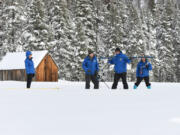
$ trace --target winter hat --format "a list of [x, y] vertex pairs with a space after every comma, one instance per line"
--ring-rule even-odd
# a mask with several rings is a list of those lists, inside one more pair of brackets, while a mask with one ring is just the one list
[[147, 56], [148, 55], [142, 54], [142, 58], [146, 58]]
[[33, 54], [32, 53], [31, 51], [27, 51], [26, 53], [26, 57], [28, 57]]
[[143, 57], [144, 59], [145, 57], [145, 61], [148, 61], [147, 56], [148, 55], [142, 54], [141, 62]]
[[92, 50], [88, 50], [88, 53], [89, 55], [93, 53], [93, 51]]
[[121, 52], [120, 49], [121, 48], [117, 48], [116, 47], [115, 52]]

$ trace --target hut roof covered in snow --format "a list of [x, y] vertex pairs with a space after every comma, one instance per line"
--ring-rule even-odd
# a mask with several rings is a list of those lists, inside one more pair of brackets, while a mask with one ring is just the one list
[[[16, 52], [12, 53], [7, 53], [2, 59], [2, 61], [0, 61], [0, 70], [8, 70], [21, 69], [25, 69], [25, 62], [24, 62], [26, 58], [26, 53], [24, 52]], [[48, 51], [46, 50], [44, 51], [32, 51], [34, 66], [35, 68], [38, 67], [38, 66], [43, 59], [48, 53]]]

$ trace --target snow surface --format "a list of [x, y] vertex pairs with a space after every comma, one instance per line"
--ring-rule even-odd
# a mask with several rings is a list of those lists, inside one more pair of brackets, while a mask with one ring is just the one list
[[[0, 82], [0, 135], [180, 135], [180, 109], [179, 105], [180, 101], [180, 84], [176, 83], [152, 83], [152, 90], [147, 90], [143, 83], [138, 90], [123, 90], [121, 84], [119, 85], [120, 89], [111, 91], [107, 89], [103, 83], [101, 83], [101, 90], [84, 90], [84, 82], [72, 82], [60, 81], [57, 83], [41, 83], [33, 82], [31, 91], [24, 89], [25, 85], [25, 82], [11, 82], [11, 81]], [[130, 83], [131, 89], [134, 83]], [[112, 83], [108, 83], [110, 86]]]
[[[26, 58], [26, 53], [24, 52], [15, 52], [13, 53], [8, 53], [5, 55], [0, 63], [0, 70], [4, 70], [19, 69], [25, 69], [25, 64], [24, 62]], [[33, 58], [35, 69], [38, 66], [44, 57], [48, 52], [49, 51], [44, 50], [46, 51], [32, 51]]]

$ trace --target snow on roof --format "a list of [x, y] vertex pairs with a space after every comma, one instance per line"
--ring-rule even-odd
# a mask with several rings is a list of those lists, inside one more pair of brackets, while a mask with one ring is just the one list
[[[6, 70], [21, 69], [25, 69], [25, 62], [24, 62], [26, 58], [26, 52], [16, 52], [14, 53], [7, 53], [2, 59], [2, 61], [0, 61], [0, 70]], [[47, 50], [43, 51], [32, 51], [33, 60], [34, 64], [34, 67], [37, 68], [37, 67], [48, 52]]]

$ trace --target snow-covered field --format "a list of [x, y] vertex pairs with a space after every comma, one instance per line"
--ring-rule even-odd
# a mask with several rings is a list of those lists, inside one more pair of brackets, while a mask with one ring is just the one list
[[[25, 82], [0, 82], [0, 135], [180, 135], [180, 84], [176, 83], [153, 83], [152, 90], [147, 90], [143, 83], [138, 90], [132, 90], [133, 83], [129, 83], [130, 87], [129, 91], [121, 89], [112, 91], [107, 89], [103, 83], [101, 83], [101, 90], [84, 90], [84, 83], [60, 81], [57, 83], [33, 83], [31, 91], [24, 89], [25, 85]], [[112, 83], [108, 83], [110, 87]], [[119, 87], [122, 87], [121, 82]]]

